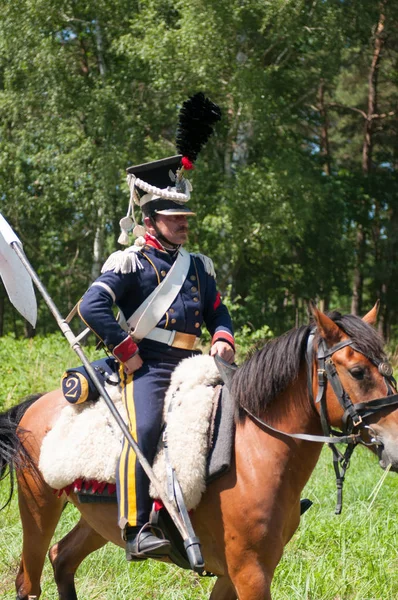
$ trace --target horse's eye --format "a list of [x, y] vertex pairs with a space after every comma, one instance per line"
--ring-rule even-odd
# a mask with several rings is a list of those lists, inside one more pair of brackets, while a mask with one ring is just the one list
[[352, 376], [356, 379], [359, 380], [363, 380], [365, 376], [365, 369], [361, 367], [357, 366], [355, 367], [354, 367], [349, 371]]

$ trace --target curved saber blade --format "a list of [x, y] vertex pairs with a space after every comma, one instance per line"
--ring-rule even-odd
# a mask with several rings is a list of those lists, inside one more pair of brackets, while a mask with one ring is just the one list
[[36, 326], [37, 316], [37, 304], [32, 280], [13, 248], [14, 243], [22, 250], [22, 244], [18, 237], [0, 212], [0, 274], [9, 298], [11, 302], [21, 315], [34, 327]]

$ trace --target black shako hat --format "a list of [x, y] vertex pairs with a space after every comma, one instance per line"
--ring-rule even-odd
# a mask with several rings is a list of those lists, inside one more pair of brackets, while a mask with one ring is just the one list
[[156, 214], [174, 215], [183, 214], [187, 216], [196, 214], [186, 206], [193, 185], [185, 178], [185, 172], [194, 168], [194, 163], [199, 152], [213, 132], [213, 126], [221, 117], [220, 108], [199, 92], [183, 103], [179, 116], [179, 122], [176, 137], [176, 146], [180, 154], [127, 168], [127, 180], [130, 190], [130, 200], [127, 215], [121, 219], [120, 224], [122, 231], [118, 241], [122, 244], [128, 245], [128, 232], [133, 228], [133, 234], [137, 237], [145, 233], [144, 227], [137, 224], [134, 213], [134, 204], [139, 206], [144, 216], [152, 216]]
[[[185, 205], [189, 198], [189, 194], [192, 188], [189, 182], [181, 176], [178, 180], [178, 175], [182, 167], [181, 159], [183, 158], [181, 154], [127, 168], [127, 173], [136, 176], [135, 188], [144, 188], [144, 194], [139, 197], [139, 205], [144, 215], [149, 216], [156, 214], [176, 215], [183, 214], [187, 216], [191, 216], [196, 214]], [[188, 196], [184, 200], [182, 196]]]

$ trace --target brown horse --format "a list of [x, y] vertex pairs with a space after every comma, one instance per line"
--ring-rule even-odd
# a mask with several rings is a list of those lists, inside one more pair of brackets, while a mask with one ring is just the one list
[[[209, 486], [192, 519], [195, 530], [201, 541], [206, 570], [218, 576], [210, 598], [214, 600], [269, 600], [272, 577], [285, 547], [297, 528], [300, 517], [300, 495], [318, 460], [322, 444], [308, 441], [306, 437], [322, 435], [321, 421], [328, 421], [331, 427], [345, 429], [355, 442], [376, 441], [381, 465], [398, 469], [398, 404], [394, 381], [390, 376], [380, 340], [371, 325], [377, 316], [375, 307], [363, 320], [350, 315], [342, 316], [337, 313], [327, 316], [313, 308], [316, 331], [312, 336], [313, 326], [302, 326], [267, 344], [240, 367], [233, 378], [231, 392], [237, 406], [236, 431], [233, 465], [229, 472]], [[85, 557], [108, 542], [123, 546], [117, 522], [116, 505], [80, 504], [74, 494], [58, 498], [40, 476], [21, 459], [18, 438], [37, 466], [42, 439], [55, 423], [65, 402], [59, 389], [0, 415], [0, 473], [8, 465], [16, 470], [23, 535], [23, 550], [16, 586], [18, 600], [40, 596], [40, 576], [49, 544], [66, 502], [71, 501], [81, 513], [81, 520], [64, 538], [49, 550], [60, 600], [77, 600], [74, 579], [76, 570]], [[327, 373], [328, 381], [321, 392], [317, 370]], [[309, 338], [313, 340], [313, 351], [307, 351]], [[18, 413], [24, 413], [17, 429]]]

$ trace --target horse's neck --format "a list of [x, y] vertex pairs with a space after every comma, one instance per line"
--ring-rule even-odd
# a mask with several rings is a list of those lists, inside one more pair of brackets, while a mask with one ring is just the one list
[[[289, 480], [292, 487], [299, 491], [303, 488], [311, 474], [318, 460], [322, 445], [317, 443], [299, 440], [273, 432], [261, 427], [249, 418], [246, 418], [239, 433], [240, 441], [245, 450], [248, 459], [255, 463], [259, 460], [259, 467], [265, 471], [272, 463], [272, 470], [274, 478], [281, 481], [281, 486], [285, 478]], [[274, 399], [261, 416], [262, 420], [283, 432], [291, 434], [302, 433], [317, 435], [322, 433], [319, 418], [308, 397], [306, 372], [304, 367], [295, 382], [290, 385], [279, 397]]]
[[262, 416], [263, 420], [271, 425], [289, 433], [299, 433], [321, 434], [321, 426], [319, 417], [316, 411], [312, 405], [308, 394], [307, 375], [305, 365], [300, 370], [298, 377], [285, 390], [266, 407]]

